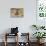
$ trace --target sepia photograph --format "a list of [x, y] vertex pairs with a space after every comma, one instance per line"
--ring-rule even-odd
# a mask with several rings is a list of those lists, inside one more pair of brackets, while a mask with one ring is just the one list
[[24, 15], [23, 10], [23, 8], [11, 8], [11, 14], [10, 12], [11, 16], [16, 17], [14, 16], [19, 17], [24, 16], [23, 13]]

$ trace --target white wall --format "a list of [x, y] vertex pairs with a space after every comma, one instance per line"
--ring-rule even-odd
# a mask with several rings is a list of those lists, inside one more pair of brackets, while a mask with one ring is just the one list
[[[14, 27], [18, 26], [19, 27], [19, 31], [22, 32], [30, 32], [31, 36], [32, 35], [32, 31], [30, 27], [32, 24], [36, 24], [36, 0], [0, 0], [0, 34], [1, 34], [7, 30], [8, 29], [12, 27]], [[20, 18], [11, 18], [10, 15], [10, 8], [24, 8], [24, 17]]]

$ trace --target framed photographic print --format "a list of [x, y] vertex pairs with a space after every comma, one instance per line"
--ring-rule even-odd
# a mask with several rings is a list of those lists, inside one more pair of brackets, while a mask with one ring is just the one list
[[36, 8], [37, 11], [36, 16], [36, 23], [37, 25], [41, 25], [45, 26], [46, 24], [46, 0], [37, 0], [36, 3], [37, 1]]
[[14, 17], [20, 17], [24, 16], [24, 12], [23, 8], [11, 8], [10, 11], [11, 16]]

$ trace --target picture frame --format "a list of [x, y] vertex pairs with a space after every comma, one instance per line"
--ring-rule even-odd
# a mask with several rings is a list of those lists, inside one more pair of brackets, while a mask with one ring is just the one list
[[23, 17], [24, 15], [24, 9], [22, 8], [12, 8], [11, 7], [10, 12], [11, 17]]
[[37, 0], [36, 3], [36, 24], [39, 25], [44, 25], [42, 26], [46, 25], [45, 22], [46, 24], [46, 0]]

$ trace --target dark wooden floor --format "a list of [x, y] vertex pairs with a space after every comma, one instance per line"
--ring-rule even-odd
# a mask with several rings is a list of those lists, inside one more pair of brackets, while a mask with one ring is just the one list
[[[30, 46], [37, 46], [37, 43], [32, 43], [34, 42], [30, 43]], [[15, 43], [11, 43], [13, 42], [7, 44], [9, 45], [6, 46], [15, 46]], [[4, 46], [4, 45], [3, 41], [2, 44], [0, 41], [0, 46]], [[46, 43], [43, 43], [45, 44], [40, 46], [46, 46]], [[25, 46], [24, 44], [23, 46]], [[22, 46], [22, 45], [21, 44], [21, 46]]]

